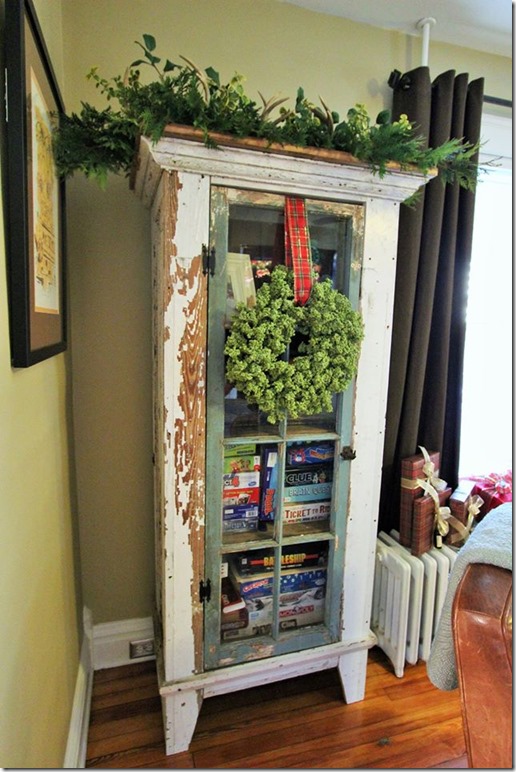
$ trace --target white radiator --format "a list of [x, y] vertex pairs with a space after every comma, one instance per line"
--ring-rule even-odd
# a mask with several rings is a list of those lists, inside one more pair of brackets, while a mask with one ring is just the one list
[[391, 660], [397, 677], [403, 677], [405, 663], [414, 664], [420, 659], [427, 661], [447, 591], [449, 574], [456, 557], [456, 552], [446, 545], [439, 549], [434, 548], [419, 557], [413, 556], [408, 549], [400, 545], [398, 532], [394, 530], [389, 533], [379, 532], [376, 544], [376, 563], [370, 627], [377, 637], [378, 645]]

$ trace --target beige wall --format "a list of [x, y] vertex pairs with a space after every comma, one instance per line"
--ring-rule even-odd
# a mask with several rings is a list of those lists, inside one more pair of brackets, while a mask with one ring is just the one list
[[[98, 190], [94, 183], [74, 178], [69, 185], [69, 226], [74, 402], [84, 597], [97, 623], [152, 614], [153, 599], [150, 318], [149, 239], [148, 214], [131, 194], [125, 180], [112, 178], [105, 193]], [[268, 96], [277, 93], [293, 97], [301, 84], [310, 100], [317, 101], [319, 95], [342, 116], [357, 102], [364, 102], [373, 117], [392, 101], [386, 81], [393, 68], [404, 71], [420, 64], [420, 39], [328, 17], [272, 0], [89, 0], [69, 0], [64, 5], [64, 51], [67, 109], [79, 110], [81, 100], [104, 106], [103, 98], [85, 76], [94, 65], [105, 78], [121, 73], [140, 53], [134, 42], [147, 32], [157, 37], [157, 53], [176, 62], [182, 53], [203, 67], [214, 66], [227, 81], [235, 71], [246, 76], [246, 91], [258, 100], [258, 89]], [[452, 46], [431, 44], [430, 65], [433, 76], [447, 69], [469, 72], [470, 78], [486, 76], [486, 92], [511, 99], [511, 60]]]
[[[79, 653], [76, 619], [82, 611], [82, 597], [74, 577], [80, 568], [76, 542], [74, 455], [75, 445], [84, 601], [92, 610], [95, 623], [151, 615], [153, 598], [150, 336], [149, 216], [121, 178], [112, 178], [105, 193], [80, 177], [68, 184], [68, 225], [70, 304], [70, 351], [23, 371], [10, 368], [5, 241], [0, 241], [0, 519], [0, 765], [12, 767], [62, 767]], [[204, 67], [212, 64], [226, 81], [235, 70], [247, 76], [247, 93], [294, 95], [300, 84], [314, 102], [320, 94], [342, 116], [356, 102], [364, 102], [372, 115], [391, 103], [386, 80], [392, 69], [406, 70], [420, 63], [420, 40], [308, 12], [296, 7], [263, 0], [36, 0], [37, 10], [68, 110], [78, 110], [81, 100], [104, 104], [85, 75], [94, 64], [106, 78], [121, 72], [139, 53], [133, 41], [148, 33], [156, 35], [160, 52], [174, 60], [182, 52]], [[512, 61], [456, 47], [430, 44], [430, 65], [434, 76], [447, 69], [469, 72], [471, 78], [486, 76], [486, 92], [511, 99]], [[70, 418], [73, 379], [73, 424]]]
[[[113, 178], [106, 192], [97, 191], [94, 183], [74, 178], [69, 186], [69, 227], [75, 411], [81, 540], [85, 602], [93, 611], [95, 623], [151, 614], [153, 593], [150, 345], [149, 216], [128, 190], [127, 181]], [[258, 100], [258, 89], [267, 96], [277, 93], [294, 98], [299, 85], [314, 102], [320, 96], [342, 116], [357, 102], [364, 102], [372, 116], [391, 103], [391, 93], [386, 81], [392, 69], [404, 70], [420, 65], [421, 39], [328, 17], [272, 0], [69, 0], [63, 5], [67, 110], [79, 110], [81, 100], [104, 106], [103, 98], [85, 76], [94, 65], [105, 78], [122, 72], [140, 53], [134, 42], [147, 32], [157, 37], [157, 54], [175, 61], [183, 53], [202, 67], [214, 66], [227, 81], [235, 71], [246, 76], [246, 92]], [[511, 60], [452, 46], [430, 44], [430, 66], [434, 76], [447, 69], [469, 72], [470, 78], [486, 76], [486, 92], [511, 99]]]
[[[79, 658], [77, 615], [80, 595], [75, 582], [77, 563], [72, 504], [74, 487], [71, 481], [68, 356], [61, 354], [27, 369], [12, 370], [10, 364], [5, 241], [2, 237], [0, 243], [0, 575], [0, 766], [5, 767], [61, 767], [64, 757]], [[60, 31], [60, 2], [54, 2], [51, 7], [42, 3], [41, 24], [48, 33], [48, 41], [58, 76], [62, 82], [62, 43]], [[4, 234], [3, 206], [0, 210], [0, 232]]]

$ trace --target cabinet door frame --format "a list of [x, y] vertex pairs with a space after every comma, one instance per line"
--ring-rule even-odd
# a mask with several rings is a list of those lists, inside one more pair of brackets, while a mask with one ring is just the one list
[[[282, 540], [277, 521], [273, 538], [265, 541], [248, 540], [243, 534], [239, 544], [229, 546], [223, 542], [221, 521], [224, 421], [224, 358], [220, 355], [223, 349], [226, 299], [226, 254], [228, 250], [229, 213], [231, 204], [279, 208], [283, 211], [286, 192], [282, 194], [212, 184], [210, 202], [210, 249], [214, 247], [216, 256], [214, 273], [209, 280], [207, 393], [206, 484], [206, 575], [210, 577], [211, 599], [205, 605], [205, 669], [209, 670], [265, 657], [275, 656], [336, 642], [340, 639], [343, 583], [345, 539], [351, 461], [339, 457], [340, 449], [352, 441], [355, 380], [338, 398], [338, 408], [334, 430], [314, 432], [318, 439], [330, 439], [336, 443], [335, 474], [330, 531], [322, 534]], [[329, 551], [325, 625], [302, 628], [278, 636], [278, 591], [274, 596], [274, 611], [273, 642], [269, 636], [220, 642], [220, 569], [223, 554], [268, 546], [279, 554], [282, 544], [307, 542], [311, 540], [320, 540], [328, 543]], [[341, 256], [340, 280], [355, 309], [360, 306], [360, 284], [364, 228], [364, 206], [342, 201], [310, 198], [306, 200], [309, 213], [342, 218], [345, 223], [344, 242]], [[284, 424], [280, 423], [270, 437], [272, 443], [277, 443], [284, 457], [287, 438]], [[280, 577], [280, 563], [276, 560], [275, 581], [277, 587]], [[265, 438], [251, 434], [246, 438], [249, 443]], [[298, 431], [296, 438], [311, 439]]]

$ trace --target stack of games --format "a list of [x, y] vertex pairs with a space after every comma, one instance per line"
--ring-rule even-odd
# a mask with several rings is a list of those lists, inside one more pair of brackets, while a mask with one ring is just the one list
[[224, 457], [223, 480], [223, 531], [257, 531], [260, 499], [260, 476], [261, 464], [260, 455], [256, 455], [256, 445], [243, 445], [226, 448]]
[[287, 448], [286, 464], [284, 486], [284, 516], [286, 522], [305, 522], [318, 519], [324, 519], [328, 517], [331, 500], [334, 460], [334, 445], [330, 443], [291, 443]]
[[[319, 623], [324, 619], [327, 572], [327, 549], [325, 545], [316, 543], [285, 547], [282, 553], [282, 568], [280, 576], [279, 621], [280, 631]], [[244, 602], [245, 612], [240, 608], [234, 610], [230, 621], [224, 610], [229, 603], [222, 602], [222, 613], [221, 636], [223, 640], [266, 634], [270, 634], [273, 620], [272, 609], [273, 604], [274, 558], [270, 551], [260, 550], [255, 552], [233, 555], [229, 561], [229, 581], [234, 592], [233, 603]], [[224, 590], [227, 585], [223, 579], [223, 595], [229, 598], [230, 592]]]

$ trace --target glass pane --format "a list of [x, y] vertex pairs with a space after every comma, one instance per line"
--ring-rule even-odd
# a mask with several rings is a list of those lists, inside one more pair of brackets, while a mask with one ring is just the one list
[[290, 518], [291, 523], [301, 512], [303, 517], [311, 516], [306, 512], [307, 508], [310, 513], [321, 512], [320, 508], [308, 508], [307, 505], [322, 504], [327, 504], [331, 502], [333, 486], [334, 460], [334, 444], [326, 442], [315, 442], [311, 443], [288, 443], [287, 450], [283, 502], [284, 519]]
[[[228, 252], [226, 258], [227, 283], [225, 321], [228, 330], [238, 301], [252, 306], [255, 302], [256, 292], [263, 283], [268, 281], [274, 267], [285, 262], [284, 197], [259, 193], [232, 192], [240, 200], [229, 204], [228, 239]], [[348, 292], [352, 244], [351, 237], [353, 219], [348, 206], [307, 200], [306, 204], [312, 252], [312, 261], [317, 280], [330, 279], [334, 287], [344, 292]], [[224, 403], [225, 415], [225, 437], [236, 437], [251, 434], [259, 437], [278, 433], [278, 426], [269, 423], [265, 415], [255, 407], [248, 405], [242, 394], [227, 384]], [[299, 418], [289, 421], [290, 431], [335, 431], [338, 399], [333, 398], [333, 411]], [[292, 339], [284, 357], [295, 357], [301, 340], [299, 336]]]
[[331, 504], [333, 483], [335, 443], [321, 440], [313, 442], [291, 442], [287, 444], [283, 513], [283, 535], [292, 536], [326, 531], [330, 530]]
[[328, 542], [316, 542], [289, 546], [282, 549], [282, 566], [280, 588], [279, 611], [279, 630], [284, 631], [324, 622], [327, 578], [327, 570], [329, 549]]
[[255, 282], [256, 290], [266, 280], [274, 266], [284, 263], [284, 214], [282, 208], [260, 205], [238, 204], [230, 204], [229, 209], [228, 238], [228, 253], [245, 255], [250, 263]]
[[278, 450], [278, 445], [260, 445], [255, 443], [237, 444], [227, 443], [224, 451], [223, 472], [223, 491], [222, 524], [223, 540], [225, 544], [252, 540], [269, 539], [273, 537], [277, 506]]
[[224, 451], [223, 472], [223, 489], [222, 524], [223, 538], [234, 535], [245, 539], [258, 530], [258, 520], [261, 490], [261, 461], [259, 449], [255, 444], [251, 443], [246, 445], [227, 446]]
[[226, 387], [227, 392], [224, 399], [224, 436], [228, 438], [234, 438], [250, 436], [263, 437], [279, 434], [278, 424], [273, 424], [267, 421], [266, 415], [253, 405], [249, 405], [243, 395], [235, 388], [231, 388], [231, 384], [227, 384]]
[[223, 557], [223, 567], [221, 583], [221, 640], [225, 641], [271, 634], [273, 622], [274, 553], [272, 549], [256, 551], [249, 551]]
[[[282, 208], [242, 204], [232, 204], [229, 208], [228, 239], [228, 253], [226, 257], [226, 267], [227, 285], [225, 321], [228, 329], [237, 303], [244, 302], [249, 305], [254, 304], [256, 290], [268, 279], [273, 266], [284, 262], [284, 243], [283, 212]], [[277, 426], [268, 422], [266, 416], [254, 406], [248, 405], [244, 397], [235, 389], [228, 385], [225, 396], [225, 436], [265, 435], [278, 434]]]

